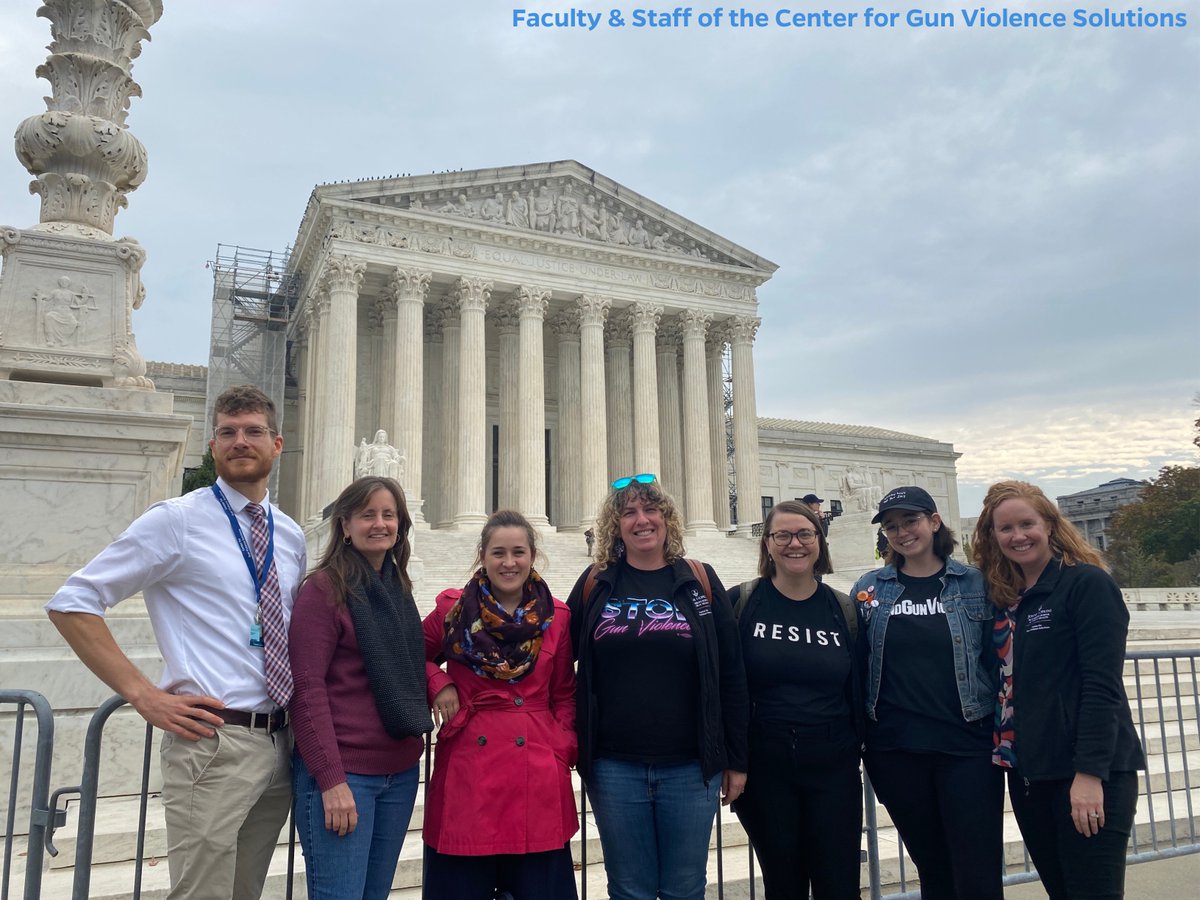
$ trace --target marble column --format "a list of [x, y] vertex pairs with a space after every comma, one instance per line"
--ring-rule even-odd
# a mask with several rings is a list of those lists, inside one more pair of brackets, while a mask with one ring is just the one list
[[422, 445], [423, 469], [423, 484], [429, 487], [425, 491], [423, 511], [425, 520], [425, 527], [440, 520], [444, 506], [441, 494], [441, 480], [443, 450], [440, 424], [447, 414], [445, 403], [442, 392], [443, 366], [443, 341], [440, 311], [430, 304], [424, 308], [424, 370], [432, 376], [424, 380], [423, 401], [423, 421], [425, 428]]
[[737, 494], [738, 532], [750, 536], [752, 526], [762, 520], [758, 433], [754, 378], [753, 343], [761, 318], [747, 316], [733, 318], [729, 324], [732, 357], [734, 445]]
[[443, 454], [442, 459], [438, 527], [450, 527], [453, 523], [458, 501], [458, 476], [460, 461], [459, 425], [460, 331], [460, 314], [453, 289], [443, 304], [440, 312], [443, 338], [443, 356], [442, 385], [443, 409], [441, 417]]
[[364, 262], [342, 255], [334, 255], [326, 259], [322, 276], [329, 294], [329, 310], [326, 324], [325, 361], [319, 387], [325, 400], [322, 404], [324, 416], [317, 425], [321, 438], [317, 485], [313, 508], [318, 512], [332, 502], [353, 477], [354, 438], [357, 380], [357, 328], [358, 294], [366, 269]]
[[714, 519], [719, 532], [728, 532], [731, 526], [726, 431], [725, 398], [723, 372], [724, 349], [727, 339], [724, 323], [710, 326], [706, 346], [710, 450], [711, 464]]
[[657, 346], [657, 370], [659, 411], [659, 425], [661, 456], [661, 471], [657, 473], [666, 491], [674, 496], [682, 506], [685, 502], [683, 491], [683, 472], [678, 363], [679, 335], [677, 327], [673, 322], [660, 325]]
[[705, 338], [711, 315], [697, 310], [688, 309], [679, 314], [683, 337], [683, 440], [686, 496], [688, 513], [687, 526], [688, 534], [714, 532], [712, 466]]
[[550, 526], [546, 511], [545, 394], [543, 326], [551, 294], [548, 289], [521, 285], [516, 293], [519, 312], [519, 356], [521, 361], [518, 378], [519, 410], [519, 451], [518, 508], [535, 527], [545, 528]]
[[633, 345], [633, 371], [632, 382], [634, 474], [651, 473], [662, 476], [661, 465], [659, 419], [659, 400], [655, 348], [655, 336], [664, 307], [659, 305], [639, 303], [630, 308], [630, 323]]
[[606, 349], [606, 382], [608, 427], [608, 475], [610, 481], [628, 475], [635, 474], [634, 469], [632, 393], [630, 363], [631, 342], [629, 316], [625, 310], [610, 313], [605, 329]]
[[604, 343], [604, 325], [611, 303], [609, 298], [596, 295], [584, 295], [579, 299], [581, 348], [580, 353], [581, 379], [581, 434], [582, 444], [580, 477], [582, 510], [581, 523], [585, 528], [594, 524], [601, 503], [607, 493], [609, 483], [607, 477], [607, 439]]
[[384, 372], [391, 368], [393, 375], [383, 383], [391, 386], [390, 392], [385, 390], [383, 410], [386, 419], [390, 419], [389, 440], [406, 457], [401, 479], [413, 525], [424, 523], [423, 456], [423, 387], [424, 377], [422, 345], [424, 304], [432, 276], [432, 272], [399, 268], [394, 270], [389, 288], [395, 305], [395, 325], [391, 340], [387, 340], [386, 318], [384, 353], [391, 365], [384, 365]]
[[300, 451], [292, 457], [295, 474], [294, 488], [295, 496], [287, 499], [291, 502], [290, 513], [296, 521], [303, 521], [305, 497], [305, 473], [307, 461], [310, 456], [309, 433], [311, 419], [309, 407], [309, 380], [313, 365], [313, 350], [307, 308], [299, 311], [300, 323], [293, 348], [297, 358], [296, 446], [291, 449]]
[[582, 430], [580, 367], [580, 309], [576, 306], [571, 306], [555, 313], [551, 320], [551, 327], [557, 339], [558, 361], [558, 422], [555, 446], [556, 519], [555, 524], [559, 530], [579, 528], [582, 504], [582, 487], [579, 476], [582, 469]]
[[[370, 302], [365, 302], [363, 327], [358, 336], [358, 356], [356, 363], [356, 372], [381, 373], [383, 364], [383, 304], [376, 298]], [[374, 437], [376, 430], [387, 427], [381, 424], [380, 394], [382, 386], [382, 377], [361, 378], [356, 386], [356, 405], [354, 435], [356, 444], [364, 438], [369, 443]], [[389, 441], [393, 443], [390, 430], [388, 430]]]
[[520, 349], [520, 314], [516, 304], [510, 300], [496, 304], [489, 314], [496, 327], [498, 337], [499, 377], [498, 391], [499, 407], [499, 448], [497, 496], [499, 509], [520, 509], [518, 492], [520, 447], [518, 442], [521, 429], [519, 399], [519, 368], [525, 358]]
[[453, 296], [460, 313], [458, 441], [459, 446], [457, 503], [454, 518], [455, 527], [472, 528], [482, 525], [487, 519], [487, 486], [486, 367], [485, 315], [493, 284], [483, 278], [461, 277], [456, 284]]
[[379, 387], [378, 410], [375, 417], [376, 427], [384, 429], [388, 435], [390, 443], [405, 452], [396, 439], [395, 412], [398, 383], [396, 343], [397, 335], [397, 300], [394, 287], [389, 285], [387, 291], [376, 299], [376, 314], [380, 321], [382, 355], [375, 369], [363, 369], [377, 374]]
[[307, 314], [309, 318], [310, 342], [315, 352], [309, 371], [308, 416], [309, 425], [305, 449], [304, 493], [305, 497], [302, 515], [307, 519], [318, 514], [320, 510], [317, 499], [320, 459], [323, 447], [322, 424], [327, 418], [326, 399], [321, 380], [318, 375], [328, 362], [328, 323], [329, 302], [328, 295], [322, 286], [310, 296]]

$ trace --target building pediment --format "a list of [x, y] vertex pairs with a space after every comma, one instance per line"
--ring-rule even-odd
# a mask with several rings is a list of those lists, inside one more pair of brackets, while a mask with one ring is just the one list
[[485, 230], [496, 229], [553, 240], [599, 244], [613, 251], [646, 253], [698, 264], [711, 263], [748, 269], [770, 275], [778, 266], [573, 160], [533, 165], [393, 177], [322, 185], [314, 191], [313, 201], [344, 201], [401, 211], [433, 221], [447, 220]]

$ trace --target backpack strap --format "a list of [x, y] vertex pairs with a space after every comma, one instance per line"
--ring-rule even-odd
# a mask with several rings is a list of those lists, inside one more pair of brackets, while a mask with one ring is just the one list
[[598, 568], [596, 564], [592, 564], [588, 572], [584, 585], [582, 599], [582, 608], [586, 608], [590, 602], [591, 596], [596, 585]]
[[710, 606], [713, 604], [713, 595], [711, 583], [703, 564], [695, 559], [687, 558], [686, 560], [694, 575], [699, 582], [709, 602]]
[[832, 590], [838, 602], [850, 636], [851, 644], [857, 639], [858, 629], [858, 616], [854, 601], [846, 594], [840, 591]]
[[734, 607], [734, 612], [735, 618], [740, 619], [748, 605], [751, 596], [757, 588], [761, 580], [758, 576], [754, 578], [742, 583], [738, 586], [739, 596], [737, 602]]

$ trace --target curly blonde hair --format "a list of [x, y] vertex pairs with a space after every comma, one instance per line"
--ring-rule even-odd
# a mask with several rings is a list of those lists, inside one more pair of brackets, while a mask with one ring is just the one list
[[1025, 584], [1025, 578], [1019, 566], [1004, 556], [994, 532], [993, 519], [998, 506], [1009, 499], [1020, 499], [1028, 503], [1048, 526], [1050, 551], [1066, 565], [1087, 564], [1103, 566], [1102, 556], [1087, 543], [1070, 521], [1063, 517], [1054, 503], [1050, 501], [1039, 487], [1023, 481], [1007, 480], [992, 485], [986, 493], [982, 511], [976, 526], [972, 543], [974, 562], [987, 578], [991, 600], [1000, 608], [1011, 608], [1019, 602], [1019, 595]]
[[601, 504], [595, 527], [595, 564], [601, 570], [618, 561], [624, 554], [624, 546], [620, 536], [621, 515], [626, 505], [636, 498], [640, 498], [646, 506], [656, 508], [662, 513], [666, 530], [664, 553], [667, 563], [672, 563], [686, 555], [683, 540], [683, 520], [672, 497], [664, 491], [658, 482], [643, 484], [636, 481], [619, 490], [612, 490]]

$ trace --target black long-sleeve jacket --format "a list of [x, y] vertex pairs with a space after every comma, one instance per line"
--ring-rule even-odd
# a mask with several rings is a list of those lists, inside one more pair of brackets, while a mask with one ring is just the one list
[[[701, 771], [706, 782], [726, 769], [746, 772], [748, 756], [749, 703], [737, 624], [724, 588], [711, 567], [704, 563], [713, 592], [711, 616], [699, 614], [695, 605], [705, 594], [685, 558], [673, 562], [674, 588], [673, 596], [677, 607], [687, 618], [696, 642], [699, 667], [699, 746]], [[593, 637], [599, 616], [612, 593], [620, 564], [596, 572], [596, 584], [589, 599], [582, 596], [589, 569], [584, 569], [566, 601], [571, 613], [571, 636], [578, 665], [576, 726], [579, 740], [578, 771], [585, 780], [589, 777], [595, 749], [596, 701], [592, 694]]]
[[1013, 682], [1016, 767], [1020, 775], [1031, 781], [1066, 779], [1080, 771], [1107, 780], [1111, 773], [1145, 768], [1145, 760], [1132, 718], [1122, 679], [1129, 615], [1118, 586], [1104, 570], [1087, 564], [1065, 566], [1056, 558], [1048, 564], [1035, 585], [1024, 594], [1014, 613]]

